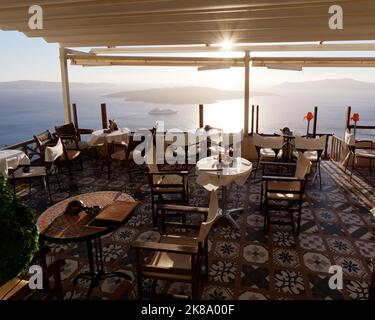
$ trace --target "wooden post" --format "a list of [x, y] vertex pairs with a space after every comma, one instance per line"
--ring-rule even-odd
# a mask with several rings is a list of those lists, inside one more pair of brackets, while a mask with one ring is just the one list
[[67, 57], [65, 48], [61, 47], [60, 48], [59, 50], [60, 54], [60, 61], [61, 77], [62, 89], [63, 97], [64, 109], [64, 113], [65, 123], [71, 123], [72, 121], [71, 111], [70, 106], [70, 100], [69, 79], [68, 74]]
[[251, 122], [251, 134], [255, 133], [254, 132], [254, 113], [255, 107], [256, 106], [252, 105], [252, 109]]
[[256, 108], [256, 133], [259, 133], [259, 105], [257, 105]]
[[350, 128], [350, 124], [351, 112], [351, 106], [349, 106], [347, 110], [346, 126], [346, 130]]
[[318, 112], [318, 108], [316, 105], [314, 108], [314, 115], [313, 130], [313, 135], [314, 139], [316, 137], [317, 129], [317, 122]]
[[245, 66], [245, 77], [244, 86], [245, 84], [244, 93], [244, 134], [246, 137], [249, 133], [249, 110], [250, 94], [249, 90], [251, 89], [249, 88], [250, 82], [250, 56], [249, 51], [246, 51], [245, 54], [244, 58]]
[[102, 123], [102, 127], [103, 129], [107, 129], [108, 128], [107, 119], [107, 115], [106, 104], [104, 103], [101, 104], [101, 109]]
[[201, 104], [199, 106], [199, 127], [202, 128], [204, 127], [204, 106], [205, 105]]
[[77, 107], [75, 103], [73, 104], [72, 105], [73, 116], [74, 124], [77, 130], [79, 130], [78, 117], [77, 111]]

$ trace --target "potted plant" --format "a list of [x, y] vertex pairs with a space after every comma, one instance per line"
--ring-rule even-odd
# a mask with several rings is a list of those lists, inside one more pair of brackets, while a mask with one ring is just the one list
[[309, 135], [310, 127], [310, 123], [314, 118], [314, 116], [312, 112], [308, 112], [304, 117], [304, 120], [307, 120], [307, 132], [306, 134], [308, 138]]
[[10, 191], [7, 180], [0, 175], [0, 263], [0, 286], [22, 273], [28, 266], [39, 249], [38, 237], [39, 236], [34, 217], [34, 210], [28, 206], [18, 197]]
[[351, 119], [354, 123], [354, 137], [356, 134], [357, 123], [360, 121], [360, 115], [358, 113], [354, 113], [352, 117], [351, 118]]

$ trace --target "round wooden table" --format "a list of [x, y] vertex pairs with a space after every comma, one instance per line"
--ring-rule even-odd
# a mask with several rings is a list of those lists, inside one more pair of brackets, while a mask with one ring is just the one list
[[98, 206], [103, 208], [109, 206], [115, 201], [123, 201], [134, 202], [135, 200], [130, 195], [120, 192], [105, 191], [101, 192], [96, 192], [79, 195], [66, 199], [54, 205], [41, 214], [37, 221], [37, 226], [40, 233], [41, 240], [56, 243], [69, 243], [86, 242], [89, 265], [89, 271], [78, 274], [72, 282], [76, 285], [81, 278], [90, 280], [90, 286], [87, 297], [90, 296], [93, 288], [98, 285], [101, 280], [113, 277], [121, 277], [132, 280], [127, 274], [120, 272], [115, 272], [107, 273], [104, 269], [102, 252], [101, 237], [104, 235], [114, 231], [117, 227], [105, 227], [91, 226], [90, 222], [96, 216], [87, 214], [73, 215], [66, 215], [64, 212], [69, 202], [73, 200], [82, 200], [87, 207]]

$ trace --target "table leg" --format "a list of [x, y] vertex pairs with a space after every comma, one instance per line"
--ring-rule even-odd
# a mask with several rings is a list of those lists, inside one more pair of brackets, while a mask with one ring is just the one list
[[224, 218], [236, 229], [240, 229], [239, 225], [237, 223], [233, 218], [231, 215], [232, 213], [239, 212], [243, 211], [243, 208], [239, 208], [228, 210], [227, 208], [228, 204], [227, 193], [227, 188], [226, 186], [222, 186], [222, 205], [223, 209], [222, 210], [222, 215], [221, 213], [220, 217]]
[[[89, 265], [89, 270], [90, 271], [78, 274], [73, 280], [73, 284], [77, 285], [79, 279], [86, 279], [90, 281], [90, 286], [86, 297], [88, 300], [94, 288], [99, 285], [100, 281], [106, 279], [113, 277], [121, 277], [131, 281], [131, 277], [127, 274], [123, 272], [113, 272], [109, 273], [105, 272], [104, 267], [102, 249], [101, 238], [96, 239], [87, 241], [87, 250]], [[94, 241], [94, 246], [93, 248], [92, 241]]]

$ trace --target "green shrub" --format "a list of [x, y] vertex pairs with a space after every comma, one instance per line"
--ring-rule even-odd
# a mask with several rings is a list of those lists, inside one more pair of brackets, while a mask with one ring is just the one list
[[24, 204], [22, 200], [9, 190], [8, 182], [0, 175], [0, 282], [6, 282], [22, 273], [32, 260], [34, 256], [38, 251], [39, 247], [38, 242], [38, 236], [39, 236], [34, 217], [34, 210], [30, 207]]

